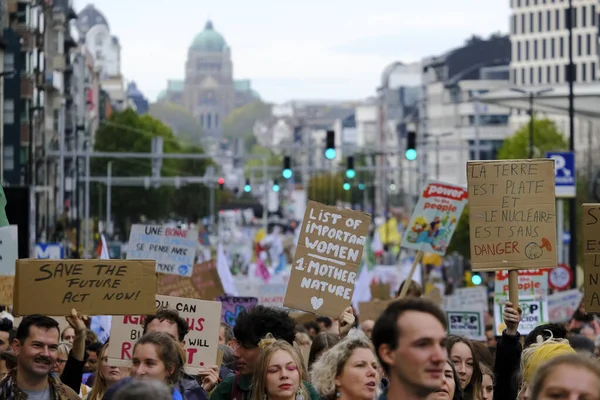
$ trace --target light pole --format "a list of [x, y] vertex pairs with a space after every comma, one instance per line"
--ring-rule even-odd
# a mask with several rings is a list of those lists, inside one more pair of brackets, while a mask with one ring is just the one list
[[534, 156], [534, 102], [535, 98], [539, 97], [546, 93], [553, 91], [553, 88], [548, 88], [535, 91], [530, 91], [519, 88], [513, 88], [515, 87], [509, 89], [511, 90], [528, 96], [529, 104], [529, 114], [530, 118], [529, 125], [529, 157], [531, 160]]
[[[569, 73], [567, 78], [569, 86], [569, 151], [575, 152], [574, 139], [574, 89], [575, 67], [573, 57], [573, 7], [572, 0], [569, 0], [568, 4], [569, 16], [568, 21], [569, 43], [568, 47], [569, 63]], [[577, 251], [578, 247], [577, 238], [577, 210], [578, 208], [576, 196], [569, 200], [569, 227], [571, 238], [569, 245], [569, 261], [570, 267], [573, 272], [574, 279], [572, 279], [571, 288], [577, 288], [577, 282], [576, 275], [577, 267]]]

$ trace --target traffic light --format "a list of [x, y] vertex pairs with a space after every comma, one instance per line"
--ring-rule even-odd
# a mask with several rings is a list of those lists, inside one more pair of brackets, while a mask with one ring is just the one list
[[478, 273], [473, 273], [471, 277], [471, 281], [473, 285], [477, 286], [481, 284], [482, 282], [482, 278], [480, 274]]
[[362, 182], [358, 184], [358, 189], [362, 191], [363, 189], [364, 191], [366, 187], [364, 183], [362, 183]]
[[343, 184], [343, 188], [346, 192], [347, 191], [351, 189], [351, 186], [349, 182], [344, 182]]
[[272, 190], [275, 192], [279, 192], [280, 188], [279, 184], [278, 183], [277, 179], [276, 178], [273, 182], [273, 185]]
[[221, 190], [223, 190], [225, 181], [226, 180], [222, 177], [220, 177], [217, 182], [218, 182], [219, 188]]
[[336, 158], [335, 139], [335, 132], [332, 130], [328, 130], [326, 133], [326, 143], [325, 156], [327, 159], [332, 160]]
[[282, 174], [283, 178], [288, 179], [289, 179], [293, 176], [293, 172], [291, 168], [291, 158], [288, 156], [284, 156], [283, 161], [283, 165]]
[[406, 141], [406, 145], [405, 158], [410, 161], [416, 160], [417, 156], [417, 152], [416, 147], [417, 143], [416, 136], [416, 132], [412, 131], [408, 131], [407, 134]]
[[349, 156], [348, 155], [347, 160], [346, 176], [348, 179], [352, 179], [356, 176], [356, 172], [354, 168], [354, 158], [353, 156]]
[[251, 188], [250, 179], [246, 179], [245, 185], [244, 188], [244, 192], [249, 193], [250, 193], [252, 189]]

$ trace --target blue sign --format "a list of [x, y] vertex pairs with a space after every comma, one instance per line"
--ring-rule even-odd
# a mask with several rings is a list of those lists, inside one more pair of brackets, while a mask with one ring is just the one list
[[40, 259], [60, 259], [64, 258], [64, 253], [62, 245], [57, 243], [35, 243], [35, 258]]
[[575, 158], [575, 154], [572, 152], [548, 152], [546, 157], [555, 160], [555, 192], [557, 198], [571, 198], [576, 196], [576, 181]]

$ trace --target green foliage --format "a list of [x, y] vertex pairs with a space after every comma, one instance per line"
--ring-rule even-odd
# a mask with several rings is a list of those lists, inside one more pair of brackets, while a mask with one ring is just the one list
[[307, 195], [308, 199], [329, 205], [334, 205], [338, 200], [345, 201], [351, 201], [352, 191], [344, 191], [343, 186], [344, 180], [341, 174], [320, 174], [312, 177], [309, 181]]
[[180, 142], [200, 146], [203, 136], [202, 128], [199, 122], [193, 114], [180, 105], [166, 101], [160, 101], [150, 105], [149, 115], [159, 120], [171, 129], [174, 135], [178, 138]]
[[469, 209], [468, 204], [464, 209], [462, 214], [458, 222], [456, 230], [448, 247], [446, 254], [451, 254], [457, 252], [467, 259], [471, 258], [470, 257], [470, 243], [469, 220]]
[[[251, 150], [249, 155], [250, 159], [247, 161], [245, 169], [245, 176], [248, 177], [263, 178], [263, 160], [267, 160], [267, 167], [273, 167], [273, 166], [282, 168], [283, 164], [283, 160], [281, 156], [276, 155], [272, 150], [258, 145], [254, 145]], [[267, 179], [274, 178], [281, 179], [281, 175], [280, 172], [275, 173], [271, 172], [267, 172]]]
[[229, 139], [238, 138], [242, 138], [244, 142], [245, 151], [249, 152], [257, 142], [253, 132], [254, 125], [257, 120], [266, 119], [271, 115], [271, 105], [264, 103], [260, 100], [256, 100], [245, 105], [233, 111], [223, 122], [223, 135]]
[[[203, 185], [191, 185], [177, 190], [173, 187], [150, 188], [114, 186], [112, 190], [112, 208], [113, 220], [123, 229], [131, 221], [139, 221], [141, 216], [154, 220], [159, 220], [171, 215], [185, 217], [208, 215], [207, 190]], [[136, 152], [147, 153], [151, 151], [151, 141], [154, 136], [162, 136], [164, 145], [162, 150], [166, 153], [174, 153], [189, 152], [194, 153], [203, 152], [202, 148], [195, 146], [183, 147], [168, 127], [149, 115], [138, 116], [133, 110], [129, 109], [122, 112], [116, 112], [100, 126], [95, 136], [94, 150], [108, 152]], [[112, 173], [113, 177], [140, 176], [151, 176], [151, 159], [103, 159], [95, 158], [91, 160], [91, 176], [106, 176], [108, 161], [112, 161]], [[199, 176], [203, 174], [206, 167], [213, 160], [186, 160], [164, 159], [161, 172], [162, 176]], [[92, 199], [101, 198], [106, 193], [104, 185], [95, 185], [92, 194]], [[96, 210], [91, 211], [96, 215], [104, 214], [103, 201], [99, 200]]]
[[[568, 145], [562, 133], [558, 130], [554, 121], [547, 119], [536, 119], [534, 122], [534, 158], [544, 158], [547, 151], [556, 151], [568, 149]], [[522, 126], [510, 137], [505, 140], [497, 155], [497, 159], [522, 159], [529, 158], [529, 122]]]

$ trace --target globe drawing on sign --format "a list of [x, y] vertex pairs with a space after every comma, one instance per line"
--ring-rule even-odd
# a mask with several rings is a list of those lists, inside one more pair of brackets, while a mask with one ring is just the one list
[[542, 238], [542, 244], [540, 245], [535, 242], [532, 242], [527, 245], [525, 249], [525, 254], [527, 258], [532, 259], [536, 259], [540, 258], [543, 254], [543, 250], [545, 249], [552, 252], [552, 246], [549, 240], [545, 238]]
[[178, 274], [181, 275], [187, 275], [189, 270], [189, 266], [187, 265], [180, 265], [178, 268]]

